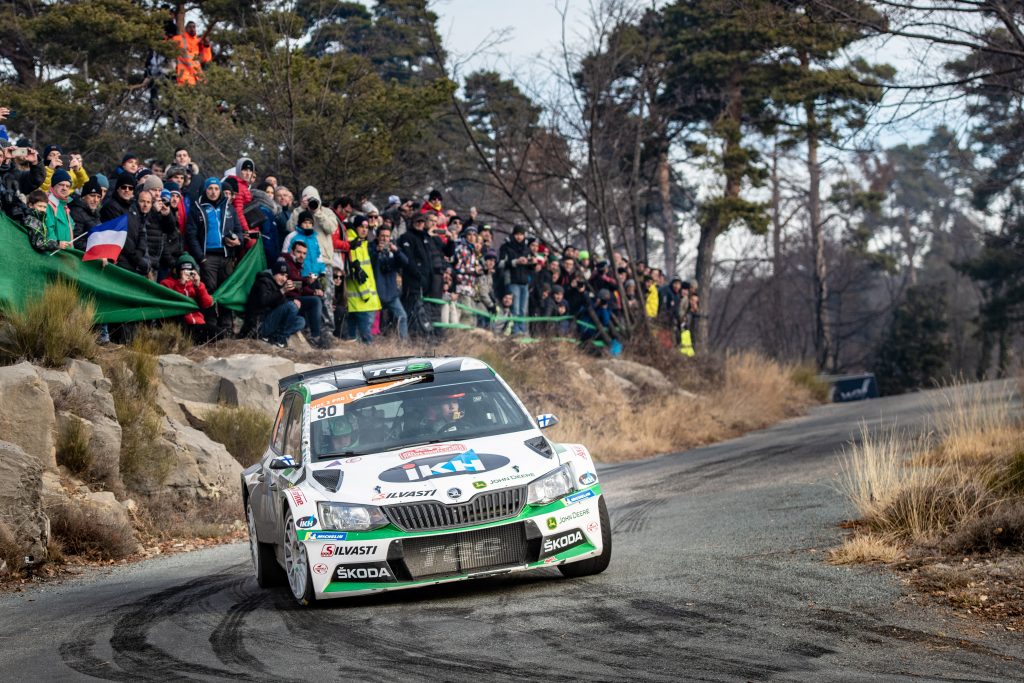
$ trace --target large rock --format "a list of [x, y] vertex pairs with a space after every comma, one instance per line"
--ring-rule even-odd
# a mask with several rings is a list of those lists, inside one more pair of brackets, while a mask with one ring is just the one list
[[0, 435], [4, 440], [16, 444], [38, 460], [45, 467], [55, 467], [55, 430], [56, 422], [54, 406], [47, 384], [42, 380], [34, 367], [28, 361], [19, 364], [0, 368]]
[[163, 488], [168, 489], [179, 497], [190, 500], [203, 499], [213, 499], [240, 496], [239, 484], [242, 467], [230, 454], [223, 445], [212, 440], [204, 433], [185, 424], [165, 418], [164, 425], [164, 436], [174, 449], [176, 460]]
[[219, 401], [228, 405], [252, 408], [270, 413], [276, 410], [279, 402], [278, 387], [278, 379], [295, 372], [295, 365], [290, 359], [262, 354], [242, 354], [223, 358], [212, 358], [202, 361], [201, 368], [220, 377]]
[[216, 403], [219, 399], [221, 383], [220, 377], [181, 355], [175, 354], [169, 354], [158, 357], [160, 379], [174, 397], [194, 401], [210, 403]]
[[622, 359], [598, 360], [598, 365], [604, 369], [618, 376], [643, 389], [664, 392], [672, 392], [677, 388], [665, 375], [655, 368], [632, 361]]
[[14, 536], [15, 540], [26, 554], [37, 560], [44, 559], [50, 536], [50, 522], [44, 510], [41, 494], [44, 467], [38, 458], [28, 453], [19, 445], [5, 441], [0, 441], [0, 487], [0, 520]]
[[119, 422], [96, 410], [90, 419], [61, 410], [57, 416], [59, 434], [77, 424], [87, 442], [91, 460], [87, 473], [89, 480], [106, 482], [112, 486], [119, 486], [121, 482], [119, 471], [122, 430]]
[[109, 392], [112, 386], [110, 380], [105, 377], [101, 367], [94, 363], [80, 359], [70, 359], [66, 361], [65, 370], [71, 379], [76, 383], [80, 383], [90, 385], [105, 391]]

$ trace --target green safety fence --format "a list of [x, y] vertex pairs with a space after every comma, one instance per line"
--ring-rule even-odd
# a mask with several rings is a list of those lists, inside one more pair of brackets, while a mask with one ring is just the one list
[[[486, 318], [493, 323], [502, 324], [508, 322], [519, 322], [528, 323], [573, 321], [575, 316], [500, 316], [485, 310], [478, 309], [458, 302], [454, 302], [455, 306], [463, 311]], [[479, 329], [475, 326], [459, 323], [449, 323], [433, 322], [432, 327], [447, 329]], [[546, 337], [545, 340], [578, 344], [582, 343], [578, 339], [563, 337]], [[454, 303], [430, 297], [422, 297], [423, 302], [439, 305]], [[580, 320], [575, 320], [575, 324], [595, 332], [598, 328], [591, 323]], [[522, 336], [516, 336], [515, 340], [520, 343], [535, 343], [542, 340], [540, 339]], [[588, 342], [597, 348], [603, 348], [607, 345], [601, 339], [592, 339]]]
[[[97, 323], [121, 323], [158, 319], [183, 315], [199, 308], [193, 300], [146, 278], [111, 264], [104, 268], [100, 260], [82, 261], [83, 252], [72, 248], [49, 253], [39, 253], [30, 246], [27, 228], [14, 222], [4, 214], [0, 214], [0, 307], [21, 309], [29, 299], [40, 294], [49, 283], [61, 276], [75, 283], [83, 299], [90, 299], [95, 306]], [[236, 311], [243, 311], [246, 298], [257, 273], [267, 267], [263, 248], [253, 248], [239, 263], [232, 274], [213, 295], [214, 301]]]

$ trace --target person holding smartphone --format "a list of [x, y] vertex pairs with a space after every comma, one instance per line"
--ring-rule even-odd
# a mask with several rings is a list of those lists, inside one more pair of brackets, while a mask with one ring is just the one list
[[188, 254], [182, 254], [177, 261], [175, 273], [160, 281], [160, 284], [181, 294], [195, 301], [200, 310], [188, 313], [172, 320], [177, 324], [181, 325], [186, 334], [196, 343], [205, 343], [215, 338], [219, 330], [206, 322], [202, 310], [213, 306], [213, 300], [200, 278], [199, 267], [194, 258]]
[[89, 176], [84, 167], [81, 153], [73, 153], [69, 155], [67, 165], [65, 165], [63, 157], [63, 148], [59, 145], [47, 145], [44, 149], [43, 160], [45, 167], [45, 178], [39, 189], [45, 192], [50, 190], [54, 173], [58, 168], [65, 170], [71, 176], [71, 193], [77, 192], [82, 189], [89, 180]]

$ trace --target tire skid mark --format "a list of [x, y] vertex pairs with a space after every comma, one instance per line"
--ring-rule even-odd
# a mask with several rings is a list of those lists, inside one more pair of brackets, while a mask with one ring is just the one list
[[263, 590], [244, 592], [239, 589], [252, 583], [252, 579], [245, 579], [236, 584], [235, 592], [242, 599], [230, 607], [209, 636], [209, 641], [215, 655], [224, 664], [263, 673], [267, 670], [263, 663], [255, 657], [245, 648], [243, 626], [247, 616], [270, 600], [270, 596]]
[[663, 504], [663, 498], [653, 498], [624, 505], [614, 509], [611, 512], [613, 532], [626, 534], [642, 532], [646, 530], [652, 512]]
[[[75, 671], [104, 680], [125, 681], [131, 680], [190, 681], [190, 674], [222, 679], [253, 680], [248, 674], [186, 661], [172, 655], [148, 641], [150, 632], [160, 622], [171, 618], [186, 610], [198, 601], [221, 592], [238, 581], [237, 575], [220, 573], [188, 582], [148, 595], [142, 599], [116, 609], [111, 631], [111, 614], [98, 615], [76, 628], [71, 638], [60, 645], [59, 650], [64, 663]], [[103, 634], [110, 632], [109, 644], [113, 652], [112, 661], [107, 661], [93, 654]]]

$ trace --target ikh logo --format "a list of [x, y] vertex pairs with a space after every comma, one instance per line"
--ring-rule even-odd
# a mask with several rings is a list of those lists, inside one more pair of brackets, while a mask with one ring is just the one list
[[581, 530], [576, 529], [547, 538], [543, 542], [541, 557], [549, 557], [574, 547], [583, 543], [585, 539], [584, 535]]
[[589, 486], [593, 484], [597, 481], [597, 476], [593, 473], [588, 472], [580, 475], [579, 480], [580, 484], [585, 486]]
[[317, 522], [316, 518], [312, 516], [307, 516], [301, 518], [297, 520], [296, 525], [299, 529], [307, 529], [311, 528], [315, 526]]
[[337, 567], [334, 579], [339, 582], [396, 582], [396, 580], [391, 572], [387, 562], [378, 562], [359, 565], [346, 566], [342, 565]]
[[479, 473], [501, 468], [509, 463], [508, 457], [486, 454], [477, 454], [473, 449], [457, 455], [433, 457], [391, 468], [381, 473], [379, 477], [380, 481], [400, 483], [425, 480], [471, 473]]

